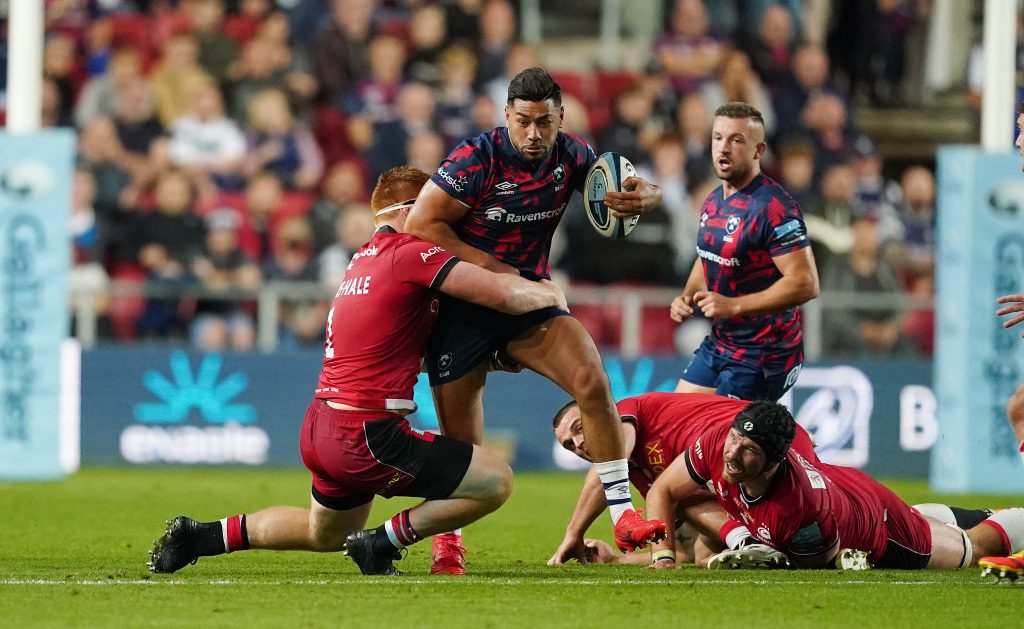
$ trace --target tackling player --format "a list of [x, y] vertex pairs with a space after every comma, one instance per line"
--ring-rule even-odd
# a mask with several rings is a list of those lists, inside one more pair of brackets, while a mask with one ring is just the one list
[[[733, 519], [720, 533], [729, 547], [741, 550], [721, 552], [710, 560], [709, 568], [717, 562], [743, 568], [747, 559], [742, 546], [749, 541], [783, 551], [798, 568], [865, 567], [863, 560], [878, 568], [914, 569], [967, 567], [976, 564], [981, 554], [997, 552], [1015, 552], [1024, 548], [1024, 509], [1014, 508], [998, 511], [967, 531], [917, 512], [887, 488], [857, 469], [812, 462], [791, 447], [797, 425], [786, 407], [773, 402], [763, 401], [749, 404], [731, 424], [711, 427], [655, 481], [647, 496], [649, 510], [655, 517], [668, 517], [675, 512], [676, 504], [705, 486], [713, 488], [719, 503]], [[668, 538], [652, 549], [652, 569], [676, 568], [673, 540]]]
[[[748, 402], [709, 394], [649, 393], [621, 400], [617, 404], [630, 470], [630, 481], [644, 498], [655, 479], [707, 429], [717, 425], [729, 425]], [[567, 526], [564, 539], [547, 564], [558, 565], [572, 559], [586, 564], [591, 557], [593, 544], [586, 544], [584, 538], [586, 531], [605, 507], [600, 481], [592, 469], [588, 474], [578, 502]], [[718, 504], [710, 491], [700, 491], [680, 504], [676, 514], [700, 533], [693, 557], [686, 556], [686, 561], [704, 562], [712, 553], [723, 550], [717, 533], [728, 520], [728, 515]], [[566, 449], [587, 460], [592, 460], [582, 428], [578, 406], [572, 401], [555, 414], [553, 424], [556, 440]], [[794, 447], [810, 460], [817, 460], [809, 435], [798, 425]], [[649, 561], [650, 557], [635, 553], [621, 557], [629, 562]]]
[[[402, 232], [409, 209], [429, 175], [412, 167], [398, 167], [381, 174], [371, 199], [377, 230], [370, 241], [354, 254], [328, 314], [323, 365], [314, 397], [306, 412], [300, 435], [301, 456], [313, 479], [310, 509], [279, 506], [203, 524], [184, 516], [174, 518], [151, 552], [150, 570], [170, 574], [201, 557], [254, 548], [284, 550], [337, 551], [345, 548], [364, 574], [400, 574], [392, 564], [399, 550], [427, 536], [475, 521], [502, 505], [511, 492], [511, 469], [495, 455], [475, 445], [449, 437], [413, 431], [404, 416], [417, 409], [412, 396], [423, 348], [438, 308], [438, 291], [514, 315], [549, 307], [566, 308], [564, 296], [552, 282], [533, 282], [511, 275], [500, 275], [462, 261], [441, 247]], [[425, 502], [399, 513], [375, 529], [363, 530], [374, 495], [423, 497]]]
[[[534, 281], [549, 277], [550, 241], [574, 190], [581, 191], [596, 154], [584, 140], [561, 131], [563, 116], [560, 88], [542, 68], [530, 68], [516, 75], [509, 84], [505, 117], [507, 125], [466, 140], [443, 161], [417, 199], [408, 221], [409, 232], [446, 248], [461, 259], [496, 272], [521, 275]], [[445, 298], [428, 346], [426, 363], [442, 433], [479, 445], [483, 435], [483, 391], [491, 357], [513, 361], [551, 379], [580, 404], [583, 426], [615, 527], [617, 544], [624, 549], [642, 547], [651, 539], [665, 534], [664, 523], [644, 521], [632, 508], [621, 432], [607, 378], [597, 348], [581, 324], [563, 309], [550, 308], [519, 316], [511, 316], [453, 298]], [[608, 192], [604, 201], [617, 217], [645, 212], [661, 204], [661, 189], [638, 177], [626, 179], [622, 192]], [[464, 573], [461, 539], [456, 533], [435, 538], [433, 573]]]
[[715, 111], [711, 148], [715, 173], [722, 182], [704, 201], [697, 238], [697, 258], [682, 292], [671, 302], [670, 317], [680, 323], [693, 315], [696, 307], [713, 322], [712, 332], [694, 354], [675, 391], [713, 393], [750, 400], [763, 399], [778, 400], [796, 381], [803, 359], [800, 312], [796, 308], [819, 294], [819, 282], [800, 207], [778, 183], [761, 173], [760, 160], [766, 149], [764, 123], [760, 111], [745, 103], [731, 102]]

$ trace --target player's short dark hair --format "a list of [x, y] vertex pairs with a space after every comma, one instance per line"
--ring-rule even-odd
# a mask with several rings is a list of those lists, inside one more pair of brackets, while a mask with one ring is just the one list
[[508, 85], [507, 104], [511, 106], [516, 99], [533, 102], [552, 101], [556, 107], [561, 107], [561, 88], [543, 68], [531, 67], [517, 74]]
[[576, 400], [572, 400], [566, 404], [558, 410], [554, 416], [552, 424], [552, 428], [555, 429], [559, 426], [567, 412], [578, 405], [577, 404]]
[[768, 465], [783, 461], [796, 434], [796, 423], [788, 407], [773, 401], [755, 401], [743, 408], [735, 417], [731, 427], [756, 443], [764, 451]]
[[404, 184], [409, 184], [419, 189], [430, 179], [430, 175], [420, 169], [409, 166], [399, 166], [389, 169], [380, 175], [371, 196], [371, 208], [375, 212], [390, 205], [407, 200], [406, 198], [396, 198], [397, 189]]
[[738, 101], [732, 101], [721, 106], [714, 112], [714, 117], [723, 117], [735, 119], [748, 119], [753, 121], [764, 127], [765, 123], [761, 112], [750, 104]]

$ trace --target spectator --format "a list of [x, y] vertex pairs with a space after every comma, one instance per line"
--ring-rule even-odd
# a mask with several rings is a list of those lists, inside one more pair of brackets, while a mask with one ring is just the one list
[[196, 92], [213, 79], [198, 63], [198, 48], [194, 37], [187, 33], [179, 33], [172, 36], [166, 41], [162, 58], [152, 73], [150, 79], [154, 91], [157, 114], [165, 128], [169, 128], [192, 107]]
[[[390, 168], [404, 163], [408, 157], [406, 151], [408, 141], [421, 133], [431, 132], [434, 127], [435, 102], [431, 90], [425, 84], [411, 83], [404, 86], [399, 93], [396, 111], [397, 120], [373, 124], [371, 134], [371, 143], [364, 152], [372, 180], [376, 179], [381, 173]], [[441, 160], [431, 166], [428, 172], [434, 171]]]
[[322, 195], [313, 205], [307, 214], [314, 238], [314, 251], [319, 254], [336, 242], [335, 229], [340, 216], [355, 209], [362, 209], [368, 200], [364, 174], [359, 164], [351, 159], [337, 163], [331, 167], [324, 178], [322, 186]]
[[776, 4], [766, 8], [762, 14], [758, 36], [749, 48], [749, 55], [753, 68], [764, 83], [770, 94], [774, 95], [783, 87], [789, 76], [794, 52], [792, 15], [784, 5]]
[[727, 102], [746, 102], [761, 111], [764, 120], [766, 134], [771, 135], [776, 125], [773, 107], [767, 90], [751, 67], [750, 60], [744, 52], [732, 51], [726, 55], [718, 80], [704, 82], [702, 92], [709, 109], [714, 109]]
[[81, 130], [96, 118], [101, 116], [112, 117], [116, 114], [117, 91], [122, 86], [141, 77], [141, 62], [138, 51], [132, 48], [123, 48], [113, 55], [106, 73], [91, 78], [85, 85], [79, 97], [74, 114], [76, 126]]
[[370, 74], [356, 85], [354, 91], [345, 97], [344, 107], [349, 114], [369, 120], [374, 125], [392, 122], [397, 119], [396, 103], [402, 82], [402, 72], [406, 56], [404, 45], [398, 38], [388, 35], [380, 35], [372, 39], [369, 45], [370, 63]]
[[811, 135], [818, 171], [823, 173], [832, 166], [849, 162], [853, 156], [853, 147], [857, 134], [850, 126], [846, 107], [842, 99], [832, 93], [822, 92], [812, 96], [802, 114], [802, 121]]
[[425, 172], [433, 172], [449, 152], [444, 140], [440, 135], [431, 131], [424, 131], [410, 137], [407, 141], [405, 146], [406, 158], [405, 162], [409, 165]]
[[710, 33], [706, 8], [701, 0], [677, 0], [671, 15], [671, 29], [660, 36], [654, 45], [653, 56], [661, 72], [667, 76], [677, 94], [684, 95], [698, 90], [707, 82], [715, 79], [728, 51], [728, 44]]
[[806, 44], [798, 47], [793, 56], [792, 69], [792, 76], [775, 95], [773, 103], [777, 122], [776, 132], [773, 139], [775, 144], [782, 144], [788, 139], [806, 134], [801, 119], [802, 115], [811, 97], [825, 91], [836, 92], [829, 83], [829, 58], [822, 49], [814, 45]]
[[676, 125], [681, 135], [686, 153], [686, 179], [693, 186], [706, 180], [713, 175], [712, 169], [711, 142], [711, 118], [709, 109], [703, 97], [697, 92], [683, 97], [679, 103], [676, 116]]
[[78, 62], [75, 42], [71, 38], [60, 35], [49, 36], [46, 42], [43, 55], [43, 75], [56, 89], [60, 104], [59, 109], [51, 118], [57, 122], [48, 126], [70, 126], [73, 119], [73, 112], [76, 94], [81, 86], [83, 77]]
[[224, 8], [222, 0], [194, 0], [191, 4], [190, 11], [195, 29], [194, 34], [198, 49], [198, 61], [202, 68], [212, 76], [218, 84], [223, 83], [227, 77], [229, 67], [235, 62], [239, 54], [239, 48], [237, 42], [223, 33], [224, 15]]
[[314, 75], [320, 87], [321, 101], [338, 104], [357, 83], [368, 75], [369, 64], [368, 43], [373, 34], [371, 19], [375, 4], [375, 0], [331, 0], [331, 19], [321, 28], [313, 42], [312, 51]]
[[246, 148], [246, 138], [234, 121], [225, 116], [221, 95], [215, 84], [211, 83], [201, 88], [196, 94], [191, 110], [177, 121], [172, 130], [167, 155], [171, 164], [189, 175], [202, 196], [213, 196], [218, 189], [238, 189], [242, 187], [240, 175]]
[[285, 90], [286, 72], [275, 55], [275, 43], [262, 38], [252, 38], [244, 46], [238, 64], [232, 69], [227, 87], [230, 105], [229, 109], [231, 118], [240, 124], [244, 124], [256, 96], [268, 89]]
[[338, 215], [334, 231], [335, 237], [331, 245], [324, 249], [317, 259], [320, 282], [328, 287], [337, 288], [342, 280], [353, 253], [369, 240], [374, 230], [371, 207], [364, 205], [357, 205]]
[[96, 193], [95, 181], [90, 171], [83, 168], [76, 168], [73, 176], [71, 213], [69, 219], [69, 231], [72, 246], [71, 259], [72, 263], [68, 279], [72, 292], [71, 310], [77, 315], [78, 309], [87, 305], [77, 297], [83, 293], [92, 302], [88, 304], [98, 316], [103, 316], [109, 308], [109, 299], [107, 295], [110, 279], [102, 264], [106, 243], [107, 234], [105, 226], [96, 213], [93, 206]]
[[609, 151], [625, 155], [636, 165], [649, 165], [651, 159], [646, 147], [653, 141], [653, 133], [649, 126], [652, 110], [652, 103], [645, 91], [638, 85], [628, 87], [618, 94], [614, 103], [612, 120], [598, 138], [597, 146], [601, 152]]
[[94, 206], [97, 213], [106, 220], [111, 220], [122, 212], [122, 208], [132, 206], [134, 202], [122, 203], [122, 194], [133, 181], [133, 174], [129, 164], [130, 160], [120, 143], [115, 125], [109, 118], [99, 117], [88, 124], [79, 136], [77, 157], [79, 166], [92, 174], [96, 187]]
[[[861, 218], [853, 223], [851, 248], [847, 254], [835, 257], [825, 267], [822, 279], [822, 290], [828, 292], [842, 292], [849, 295], [879, 293], [888, 294], [895, 298], [902, 293], [902, 287], [892, 270], [880, 255], [880, 243], [876, 223]], [[899, 338], [899, 308], [830, 308], [824, 318], [823, 334], [826, 352], [833, 357], [845, 355], [868, 354], [874, 356], [886, 356], [892, 352]]]
[[112, 47], [113, 39], [113, 33], [110, 21], [106, 19], [101, 18], [94, 21], [88, 26], [84, 42], [85, 54], [84, 70], [87, 77], [101, 76], [107, 72], [114, 52]]
[[463, 139], [473, 135], [476, 130], [472, 121], [475, 96], [472, 86], [476, 67], [476, 58], [470, 50], [463, 46], [451, 46], [443, 51], [439, 58], [441, 81], [437, 99], [437, 108], [438, 130], [444, 136], [447, 148], [453, 148]]
[[807, 142], [793, 141], [784, 145], [779, 153], [779, 181], [801, 208], [808, 209], [816, 205], [818, 198], [818, 193], [814, 185], [815, 177], [814, 149]]
[[[539, 65], [539, 59], [535, 50], [526, 44], [516, 43], [509, 48], [505, 59], [505, 76], [500, 76], [483, 85], [481, 89], [490, 96], [494, 104], [496, 115], [491, 124], [487, 125], [486, 130], [505, 125], [504, 110], [507, 103], [507, 96], [508, 86], [512, 78], [524, 70]], [[479, 65], [477, 72], [479, 77], [481, 72]]]
[[[508, 59], [516, 42], [517, 21], [515, 12], [508, 0], [487, 0], [479, 12], [479, 31], [480, 35], [476, 84], [480, 88], [497, 81], [507, 84], [507, 80], [516, 75], [519, 70], [509, 73]], [[524, 67], [530, 67], [536, 63]]]
[[925, 295], [930, 294], [931, 277], [934, 269], [935, 241], [935, 181], [932, 172], [923, 166], [912, 166], [904, 171], [900, 182], [901, 199], [896, 209], [901, 225], [901, 231], [887, 244], [886, 253], [896, 270], [901, 273], [906, 284], [911, 291], [916, 291], [916, 285], [925, 279], [929, 286], [917, 292]]
[[59, 127], [71, 127], [73, 123], [71, 109], [65, 105], [60, 88], [54, 80], [49, 78], [43, 78], [41, 90], [41, 126], [46, 128]]
[[854, 210], [853, 203], [856, 185], [856, 177], [851, 167], [839, 163], [827, 169], [822, 179], [822, 193], [819, 200], [808, 207], [803, 207], [807, 234], [811, 242], [815, 260], [820, 268], [825, 268], [833, 257], [844, 255], [850, 249], [853, 237], [851, 226], [854, 219]]
[[245, 192], [245, 210], [253, 240], [246, 248], [247, 252], [262, 263], [272, 255], [273, 227], [278, 213], [281, 207], [283, 199], [283, 190], [279, 179], [269, 172], [257, 173], [250, 177]]
[[128, 79], [122, 84], [118, 86], [116, 92], [114, 121], [121, 144], [133, 160], [146, 160], [153, 144], [157, 139], [163, 136], [164, 128], [155, 115], [152, 90], [148, 82], [139, 75]]
[[[303, 282], [317, 282], [319, 278], [318, 267], [313, 255], [312, 234], [306, 218], [293, 217], [282, 221], [275, 240], [272, 258], [264, 263], [264, 276], [266, 281]], [[281, 304], [280, 319], [285, 339], [304, 345], [323, 343], [324, 323], [327, 312], [326, 303], [314, 300], [293, 300]]]
[[241, 226], [241, 217], [232, 209], [220, 208], [207, 215], [205, 246], [192, 260], [192, 272], [206, 291], [212, 291], [214, 295], [201, 297], [196, 304], [195, 315], [190, 331], [194, 347], [204, 351], [219, 351], [229, 348], [243, 351], [251, 349], [255, 344], [256, 335], [252, 317], [244, 302], [232, 298], [237, 291], [255, 290], [261, 284], [261, 274], [258, 266], [251, 261], [240, 248], [237, 231]]
[[883, 175], [883, 160], [874, 142], [867, 135], [862, 135], [854, 141], [851, 165], [857, 178], [854, 208], [856, 216], [874, 221], [877, 225], [882, 242], [890, 242], [902, 233], [902, 225], [896, 212], [895, 205], [899, 203], [900, 198], [899, 183], [885, 179]]
[[415, 10], [409, 24], [412, 49], [405, 66], [404, 75], [410, 80], [424, 83], [435, 89], [441, 86], [441, 71], [439, 61], [447, 35], [446, 29], [444, 9], [435, 5], [426, 5]]
[[269, 172], [278, 177], [282, 184], [293, 189], [309, 190], [318, 183], [323, 171], [323, 156], [310, 130], [297, 128], [285, 95], [279, 90], [270, 89], [260, 93], [251, 104], [249, 114], [249, 153], [243, 171], [250, 176], [257, 172]]
[[268, 43], [274, 69], [284, 72], [283, 84], [298, 117], [304, 121], [308, 119], [312, 103], [317, 94], [318, 85], [313, 72], [312, 61], [305, 46], [291, 43], [289, 20], [282, 11], [274, 11], [265, 18], [260, 25], [256, 35], [257, 39]]
[[662, 208], [670, 215], [672, 230], [672, 239], [676, 253], [675, 266], [680, 275], [692, 268], [695, 254], [695, 237], [699, 224], [699, 217], [692, 204], [687, 190], [689, 183], [686, 179], [686, 153], [681, 139], [675, 134], [664, 134], [654, 141], [651, 149], [652, 165], [649, 177], [642, 167], [638, 169], [640, 176], [650, 181], [657, 181], [662, 190], [663, 198]]

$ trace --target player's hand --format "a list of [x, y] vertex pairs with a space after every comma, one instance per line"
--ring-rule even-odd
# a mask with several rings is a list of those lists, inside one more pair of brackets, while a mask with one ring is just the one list
[[681, 323], [690, 317], [694, 314], [693, 307], [693, 299], [692, 295], [683, 293], [673, 299], [670, 308], [670, 318], [677, 323]]
[[667, 559], [663, 560], [653, 561], [647, 565], [647, 569], [656, 570], [671, 570], [678, 569], [679, 567], [674, 560]]
[[[1014, 313], [1024, 313], [1024, 294], [1012, 294], [999, 297], [996, 303], [1003, 304], [1011, 304], [1011, 305], [1001, 308], [996, 311], [997, 316], [1002, 316]], [[1003, 322], [1003, 327], [1008, 328], [1012, 327], [1024, 321], [1024, 314], [1020, 314]], [[1021, 337], [1024, 338], [1024, 333]]]
[[546, 564], [550, 566], [562, 565], [574, 559], [581, 564], [585, 564], [589, 563], [588, 553], [583, 539], [573, 536], [567, 534], [558, 548]]
[[567, 304], [566, 296], [560, 287], [555, 283], [547, 279], [542, 279], [539, 283], [549, 288], [555, 293], [558, 300], [557, 307], [569, 313], [569, 308]]
[[629, 177], [623, 183], [621, 192], [607, 191], [604, 201], [605, 205], [612, 210], [612, 217], [621, 218], [646, 212], [658, 207], [663, 199], [661, 189], [657, 186], [637, 177]]
[[719, 319], [735, 317], [740, 314], [737, 300], [711, 291], [699, 291], [694, 294], [693, 299], [696, 304], [707, 318], [714, 319]]
[[590, 563], [619, 563], [621, 556], [612, 546], [603, 540], [595, 539], [586, 539], [584, 542], [587, 558]]

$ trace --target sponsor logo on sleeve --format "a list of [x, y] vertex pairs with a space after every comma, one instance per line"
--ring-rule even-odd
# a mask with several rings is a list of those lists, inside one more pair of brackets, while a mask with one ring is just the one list
[[436, 254], [445, 251], [441, 246], [435, 246], [425, 251], [420, 253], [421, 258], [424, 263], [431, 257]]
[[454, 177], [442, 167], [439, 167], [437, 171], [438, 176], [452, 188], [458, 192], [463, 192], [468, 181], [465, 176]]

